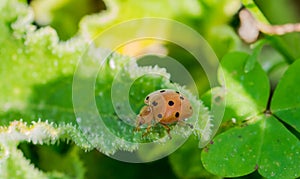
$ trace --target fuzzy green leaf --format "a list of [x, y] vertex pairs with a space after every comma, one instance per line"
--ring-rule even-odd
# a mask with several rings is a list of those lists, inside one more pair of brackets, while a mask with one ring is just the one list
[[[72, 141], [82, 149], [89, 150], [96, 148], [106, 154], [111, 155], [118, 151], [135, 151], [139, 146], [136, 142], [146, 142], [158, 140], [159, 144], [166, 143], [157, 148], [153, 148], [153, 153], [148, 152], [149, 156], [155, 158], [160, 152], [173, 146], [168, 144], [166, 132], [163, 128], [153, 128], [148, 137], [142, 138], [142, 132], [133, 133], [134, 126], [124, 123], [123, 118], [115, 111], [114, 107], [119, 108], [122, 115], [132, 123], [142, 105], [145, 95], [157, 89], [164, 88], [178, 88], [169, 82], [169, 76], [163, 69], [156, 67], [152, 68], [138, 67], [133, 59], [112, 53], [102, 67], [102, 71], [96, 76], [95, 86], [92, 91], [93, 97], [96, 101], [97, 108], [102, 115], [102, 123], [97, 120], [93, 121], [94, 112], [86, 122], [92, 129], [83, 127], [77, 124], [81, 119], [74, 114], [72, 95], [73, 75], [79, 60], [87, 57], [89, 64], [85, 64], [85, 73], [81, 77], [83, 86], [89, 80], [89, 75], [96, 71], [93, 65], [99, 63], [99, 59], [107, 54], [100, 48], [93, 48], [93, 44], [88, 43], [85, 38], [90, 39], [97, 33], [101, 32], [109, 26], [129, 17], [141, 17], [156, 14], [157, 10], [152, 7], [150, 12], [145, 13], [149, 7], [147, 3], [138, 3], [131, 1], [125, 6], [139, 10], [138, 16], [132, 15], [127, 7], [118, 12], [120, 17], [115, 19], [107, 18], [111, 15], [116, 15], [114, 10], [124, 3], [115, 4], [108, 6], [107, 16], [100, 14], [89, 16], [81, 22], [79, 35], [65, 42], [60, 41], [55, 30], [50, 27], [42, 27], [38, 29], [33, 24], [34, 14], [25, 1], [10, 0], [12, 1], [2, 1], [0, 5], [1, 14], [0, 23], [0, 42], [2, 47], [0, 53], [1, 64], [0, 69], [0, 80], [5, 85], [1, 88], [0, 105], [0, 128], [1, 160], [1, 167], [4, 175], [9, 174], [9, 177], [16, 177], [13, 172], [18, 169], [22, 172], [17, 174], [26, 177], [30, 172], [38, 178], [49, 177], [68, 177], [71, 169], [67, 167], [61, 172], [46, 174], [32, 167], [20, 154], [16, 148], [19, 143], [24, 141], [36, 144], [52, 144], [61, 140]], [[200, 143], [204, 138], [206, 143], [211, 136], [212, 119], [207, 109], [191, 94], [185, 88], [179, 87], [182, 92], [191, 102], [195, 110], [194, 115], [188, 122], [192, 122], [195, 127], [194, 131], [200, 138]], [[129, 113], [122, 105], [125, 100], [126, 95], [121, 95], [119, 99], [121, 106], [113, 106], [111, 94], [112, 83], [117, 75], [122, 74], [116, 81], [121, 84], [118, 89], [121, 94], [129, 82], [145, 72], [160, 72], [164, 77], [144, 76], [134, 82], [128, 96], [133, 113]], [[178, 10], [183, 8], [186, 15], [191, 17], [198, 16], [200, 12], [197, 8], [198, 2], [194, 1], [195, 6], [190, 6], [184, 2], [175, 7], [171, 6], [172, 11], [163, 11], [167, 17], [179, 17], [183, 14]], [[176, 125], [171, 127], [171, 135], [186, 138], [193, 130]], [[79, 169], [75, 176], [82, 177], [84, 169], [78, 160]], [[70, 158], [57, 158], [67, 163], [77, 162], [76, 154], [73, 162]], [[228, 16], [223, 16], [222, 24], [228, 21]], [[97, 17], [110, 21], [106, 24]], [[13, 161], [20, 160], [21, 167]], [[163, 7], [169, 7], [169, 3], [164, 3]], [[216, 11], [216, 16], [223, 11]], [[55, 159], [55, 154], [48, 152]], [[7, 155], [6, 155], [6, 151], [13, 151]], [[204, 2], [203, 7], [210, 3]], [[224, 9], [224, 3], [219, 9]], [[223, 40], [230, 42], [231, 38]], [[214, 31], [215, 35], [220, 33]], [[49, 166], [49, 170], [54, 169]]]
[[[185, 89], [169, 82], [170, 75], [163, 69], [156, 67], [138, 67], [133, 59], [121, 56], [116, 54], [112, 54], [107, 61], [102, 64], [99, 74], [96, 80], [95, 94], [89, 91], [93, 87], [92, 78], [97, 71], [97, 64], [99, 64], [92, 55], [97, 53], [87, 52], [83, 62], [78, 70], [78, 75], [75, 76], [73, 87], [75, 112], [77, 113], [78, 122], [85, 135], [99, 150], [107, 154], [112, 154], [119, 150], [132, 151], [138, 148], [137, 142], [142, 143], [156, 141], [167, 143], [163, 146], [159, 145], [150, 149], [154, 153], [148, 152], [147, 157], [156, 158], [161, 152], [174, 149], [173, 142], [169, 142], [165, 130], [157, 124], [144, 139], [142, 135], [145, 129], [140, 132], [134, 132], [136, 120], [136, 116], [143, 105], [143, 100], [149, 93], [162, 88], [175, 89], [179, 90], [190, 100], [194, 110], [194, 115], [187, 121], [195, 126], [195, 131], [201, 138], [204, 133], [209, 133], [211, 119], [206, 108]], [[186, 137], [192, 132], [184, 127], [175, 126], [171, 126], [171, 136], [182, 136]], [[95, 48], [91, 47], [91, 51], [103, 53], [103, 49]], [[98, 110], [94, 111], [93, 98], [94, 94], [96, 96], [95, 100]], [[207, 122], [203, 125], [197, 121], [201, 119]], [[147, 150], [147, 146], [145, 149], [141, 148], [141, 152]], [[154, 72], [157, 75], [149, 75]], [[97, 118], [101, 117], [102, 122]], [[141, 155], [146, 161], [145, 156]]]
[[17, 142], [12, 142], [8, 143], [4, 144], [6, 145], [1, 144], [1, 153], [3, 152], [5, 156], [5, 158], [0, 161], [0, 178], [6, 178], [25, 179], [47, 179], [48, 177], [46, 174], [40, 171], [31, 164], [30, 163], [23, 155], [21, 151], [16, 148], [17, 144]]
[[[86, 150], [96, 148], [106, 154], [111, 155], [120, 150], [125, 151], [137, 150], [139, 146], [137, 142], [146, 142], [158, 140], [162, 143], [167, 142], [167, 135], [163, 128], [154, 128], [147, 137], [143, 138], [141, 132], [134, 133], [136, 116], [142, 106], [144, 97], [152, 91], [163, 88], [179, 89], [183, 94], [189, 98], [195, 110], [193, 116], [190, 120], [195, 126], [195, 133], [202, 139], [203, 134], [209, 135], [211, 124], [211, 119], [208, 111], [196, 98], [185, 89], [169, 82], [170, 75], [163, 69], [156, 67], [139, 67], [133, 58], [126, 57], [112, 53], [98, 70], [99, 59], [104, 59], [107, 55], [106, 50], [94, 46], [86, 41], [80, 35], [66, 42], [59, 41], [56, 31], [49, 27], [37, 29], [32, 25], [33, 19], [33, 13], [24, 2], [8, 1], [2, 5], [4, 18], [0, 22], [4, 26], [1, 30], [6, 38], [1, 38], [1, 43], [9, 49], [0, 53], [1, 63], [0, 77], [2, 82], [6, 84], [1, 90], [0, 107], [1, 129], [1, 138], [5, 144], [11, 140], [17, 143], [25, 141], [42, 144], [52, 144], [61, 140], [74, 141], [76, 145]], [[95, 83], [91, 92], [92, 98], [96, 100], [97, 113], [101, 113], [102, 117], [101, 121], [95, 118], [95, 113], [91, 113], [83, 126], [78, 124], [81, 120], [74, 112], [74, 96], [84, 93], [81, 88], [89, 81], [94, 73], [96, 78]], [[171, 135], [187, 137], [193, 131], [179, 126], [172, 126]], [[119, 96], [117, 106], [121, 113], [116, 113], [111, 95], [112, 86], [113, 82], [119, 84], [116, 91]], [[81, 85], [77, 88], [73, 86], [77, 78], [73, 79], [73, 75], [78, 64], [83, 76], [78, 79]], [[131, 103], [132, 113], [121, 105], [129, 101]], [[129, 96], [123, 95], [129, 83], [136, 80], [128, 91]], [[142, 76], [148, 72], [163, 75], [158, 77], [154, 75]], [[89, 109], [79, 108], [79, 110], [88, 113]], [[81, 98], [78, 103], [84, 103], [85, 98]], [[128, 119], [131, 125], [125, 123], [124, 118]], [[13, 13], [15, 8], [19, 9], [18, 13]], [[198, 123], [199, 113], [201, 119], [202, 123]], [[14, 133], [13, 138], [7, 137]], [[115, 79], [119, 74], [121, 78]], [[83, 64], [78, 63], [80, 59]], [[99, 74], [95, 73], [100, 69]], [[140, 80], [135, 79], [141, 76]]]

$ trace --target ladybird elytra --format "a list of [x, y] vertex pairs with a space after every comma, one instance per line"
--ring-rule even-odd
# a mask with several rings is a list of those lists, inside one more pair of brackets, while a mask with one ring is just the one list
[[[148, 133], [154, 121], [154, 125], [157, 123], [161, 125], [166, 129], [168, 134], [171, 139], [170, 133], [170, 129], [168, 125], [173, 124], [179, 122], [184, 123], [187, 118], [191, 117], [193, 113], [193, 109], [188, 99], [181, 94], [180, 92], [172, 90], [166, 89], [162, 89], [151, 93], [147, 95], [144, 101], [146, 105], [141, 109], [139, 114], [137, 117], [136, 130], [140, 130], [139, 129], [141, 125], [146, 124], [147, 126], [147, 131]], [[187, 126], [192, 128], [192, 124], [188, 124]]]

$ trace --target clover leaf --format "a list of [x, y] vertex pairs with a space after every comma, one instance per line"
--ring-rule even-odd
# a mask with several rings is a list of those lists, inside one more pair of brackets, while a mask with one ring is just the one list
[[[220, 134], [202, 151], [202, 161], [205, 168], [210, 172], [214, 174], [229, 177], [233, 177], [242, 176], [253, 172], [257, 170], [262, 176], [269, 178], [292, 178], [300, 176], [299, 168], [300, 164], [300, 141], [283, 121], [285, 121], [297, 129], [297, 111], [295, 114], [295, 109], [300, 101], [295, 97], [297, 89], [296, 74], [299, 63], [295, 62], [287, 71], [278, 86], [275, 90], [271, 105], [271, 113], [267, 107], [268, 105], [269, 85], [266, 74], [257, 62], [255, 68], [251, 71], [247, 73], [243, 71], [248, 55], [240, 52], [233, 52], [224, 57], [221, 63], [220, 71], [224, 71], [224, 79], [221, 84], [226, 84], [227, 93], [226, 97], [227, 106], [224, 119], [231, 119], [231, 122], [225, 122], [223, 127], [227, 125], [231, 126], [231, 128]], [[292, 89], [290, 94], [286, 94], [282, 92], [288, 88]]]

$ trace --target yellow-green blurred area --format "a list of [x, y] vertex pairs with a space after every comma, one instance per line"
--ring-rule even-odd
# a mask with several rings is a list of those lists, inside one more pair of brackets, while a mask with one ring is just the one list
[[[156, 17], [173, 19], [189, 26], [201, 34], [210, 45], [219, 59], [225, 54], [231, 51], [237, 50], [250, 51], [249, 46], [241, 41], [236, 32], [238, 27], [239, 22], [237, 14], [242, 7], [240, 0], [188, 0], [184, 1], [178, 0], [175, 1], [167, 0], [140, 1], [132, 0], [50, 0], [33, 0], [29, 2], [35, 13], [35, 23], [41, 27], [49, 25], [57, 31], [60, 40], [65, 41], [75, 36], [83, 34], [89, 38], [92, 39], [110, 27], [122, 22], [134, 19], [146, 17]], [[149, 51], [153, 52], [162, 51], [167, 55], [177, 60], [189, 70], [196, 82], [200, 94], [206, 91], [209, 87], [206, 77], [198, 63], [191, 55], [175, 44], [158, 43], [154, 41], [142, 40], [128, 44], [121, 48], [117, 49], [118, 52], [130, 56], [136, 56], [145, 52]], [[257, 0], [255, 2], [271, 24], [295, 23], [300, 21], [299, 1], [295, 0], [279, 0], [275, 2], [270, 0], [265, 1]], [[276, 82], [282, 73], [276, 71], [281, 71], [286, 68], [276, 64], [282, 63], [284, 57], [279, 52], [274, 52], [272, 48], [265, 48], [261, 55], [261, 59], [266, 71], [271, 75], [272, 80]], [[291, 33], [283, 36], [280, 40], [283, 40], [285, 50], [284, 54], [294, 59], [299, 58], [298, 48], [288, 48], [299, 46], [300, 34]], [[283, 69], [273, 71], [273, 67]]]
[[[55, 29], [61, 41], [67, 41], [75, 37], [81, 36], [92, 39], [105, 30], [121, 22], [144, 17], [156, 17], [173, 19], [187, 25], [202, 35], [220, 59], [227, 53], [235, 50], [250, 51], [250, 46], [242, 41], [236, 33], [239, 22], [237, 15], [242, 6], [241, 0], [154, 0], [148, 1], [128, 0], [27, 0], [34, 11], [35, 25], [40, 28], [50, 26]], [[88, 153], [80, 152], [80, 159], [82, 163], [78, 167], [85, 166], [85, 178], [206, 178], [221, 178], [211, 175], [204, 170], [201, 164], [200, 153], [193, 136], [186, 145], [194, 146], [185, 150], [184, 145], [180, 152], [186, 155], [178, 159], [176, 155], [171, 155], [171, 159], [167, 158], [147, 164], [128, 164], [114, 160], [95, 150]], [[203, 71], [197, 60], [189, 53], [177, 45], [165, 42], [159, 43], [149, 40], [144, 40], [128, 44], [118, 49], [117, 52], [125, 55], [136, 56], [145, 52], [158, 52], [177, 60], [190, 72], [197, 86], [200, 95], [209, 89], [209, 84]], [[77, 159], [72, 159], [75, 146], [64, 144], [57, 146], [39, 146], [24, 144], [19, 146], [24, 152], [26, 157], [30, 158], [32, 162], [43, 171], [61, 170], [73, 174], [66, 165], [76, 163]], [[295, 23], [300, 21], [300, 0], [255, 0], [258, 6], [271, 24]], [[279, 80], [287, 65], [281, 52], [271, 47], [265, 47], [260, 56], [260, 62], [274, 85]], [[279, 38], [292, 58], [299, 58], [300, 34], [291, 33]], [[177, 162], [185, 160], [189, 161], [185, 168], [177, 166]], [[261, 178], [258, 173], [239, 178]], [[146, 62], [140, 65], [153, 65]], [[61, 161], [54, 165], [47, 164]]]
[[29, 2], [35, 13], [35, 21], [37, 25], [41, 26], [45, 26], [49, 25], [55, 28], [61, 40], [66, 40], [70, 38], [76, 34], [78, 30], [78, 25], [82, 17], [89, 14], [97, 13], [101, 11], [106, 9], [105, 5], [103, 1], [97, 0], [76, 0], [78, 1], [72, 0], [51, 1], [45, 0], [34, 0]]
[[[225, 0], [219, 1], [203, 0], [199, 1], [195, 0], [179, 1], [162, 0], [147, 1], [125, 0], [106, 0], [108, 1], [92, 0], [85, 1], [69, 0], [58, 1], [48, 0], [34, 0], [29, 3], [35, 11], [35, 21], [38, 26], [42, 26], [49, 25], [56, 30], [61, 40], [65, 41], [75, 36], [84, 34], [88, 38], [92, 39], [105, 30], [121, 22], [144, 17], [153, 17], [166, 18], [178, 21], [192, 28], [201, 34], [209, 43], [219, 58], [229, 51], [241, 48], [242, 44], [235, 32], [235, 29], [230, 25], [234, 20], [235, 15], [241, 7], [240, 0]], [[132, 56], [137, 56], [144, 53], [151, 52], [157, 53], [162, 52], [167, 56], [177, 60], [190, 72], [195, 81], [200, 94], [204, 93], [209, 87], [208, 82], [199, 62], [189, 53], [178, 45], [166, 42], [160, 43], [149, 40], [142, 40], [127, 44], [116, 51], [122, 54]], [[126, 33], [134, 33], [132, 32], [123, 32]]]

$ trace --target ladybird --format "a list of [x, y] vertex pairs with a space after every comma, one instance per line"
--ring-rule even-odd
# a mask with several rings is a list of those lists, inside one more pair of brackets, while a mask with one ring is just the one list
[[137, 131], [139, 130], [141, 125], [146, 124], [147, 126], [147, 132], [143, 134], [143, 136], [147, 134], [152, 126], [153, 126], [157, 123], [163, 126], [166, 130], [170, 138], [171, 138], [169, 125], [180, 122], [180, 123], [185, 124], [192, 128], [194, 127], [190, 124], [185, 123], [186, 119], [192, 116], [193, 112], [193, 109], [188, 99], [183, 95], [177, 91], [166, 89], [162, 89], [151, 93], [147, 95], [144, 101], [145, 105], [140, 111], [137, 117], [136, 130]]

